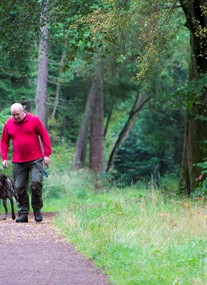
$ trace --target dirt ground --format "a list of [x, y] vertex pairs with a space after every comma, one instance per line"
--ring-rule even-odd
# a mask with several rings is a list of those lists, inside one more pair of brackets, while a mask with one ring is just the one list
[[10, 214], [6, 221], [0, 220], [0, 285], [77, 285], [109, 285], [107, 278], [101, 270], [94, 268], [93, 263], [75, 250], [73, 246], [69, 244], [66, 240], [59, 235], [57, 230], [52, 225], [52, 220], [54, 217], [54, 213], [43, 213], [43, 220], [40, 224], [35, 222], [32, 213], [29, 217], [29, 223], [17, 223], [11, 219]]

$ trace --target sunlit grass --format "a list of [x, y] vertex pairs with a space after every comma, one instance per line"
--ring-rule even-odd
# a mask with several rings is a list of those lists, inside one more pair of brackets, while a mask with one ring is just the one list
[[93, 259], [96, 265], [103, 268], [109, 276], [112, 283], [118, 285], [161, 284], [165, 285], [172, 284], [203, 284], [207, 284], [207, 246], [206, 231], [207, 213], [205, 204], [188, 199], [167, 198], [152, 189], [147, 190], [138, 189], [134, 186], [127, 189], [107, 188], [94, 189], [93, 179], [89, 174], [81, 172], [64, 176], [58, 181], [54, 174], [51, 178], [59, 189], [63, 189], [61, 209], [55, 224], [61, 229], [66, 238], [76, 246], [78, 250]]

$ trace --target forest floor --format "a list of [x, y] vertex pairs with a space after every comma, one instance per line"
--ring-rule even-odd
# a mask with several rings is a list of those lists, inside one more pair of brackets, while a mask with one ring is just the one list
[[109, 285], [107, 278], [100, 269], [94, 268], [92, 261], [88, 260], [85, 256], [76, 251], [74, 247], [69, 243], [59, 234], [57, 229], [53, 225], [54, 213], [43, 213], [43, 221], [39, 223], [34, 222], [33, 215], [29, 216], [29, 223], [17, 223], [11, 219], [9, 214], [6, 221], [0, 219], [0, 285], [77, 285]]

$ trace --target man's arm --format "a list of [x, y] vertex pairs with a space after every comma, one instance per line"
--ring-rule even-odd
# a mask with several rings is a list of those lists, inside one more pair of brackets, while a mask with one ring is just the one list
[[10, 138], [7, 131], [7, 126], [5, 123], [3, 130], [1, 140], [1, 152], [2, 162], [2, 166], [5, 167], [3, 168], [8, 167], [8, 154]]
[[38, 130], [39, 136], [41, 140], [42, 151], [43, 153], [44, 161], [45, 165], [48, 165], [50, 162], [50, 155], [52, 152], [51, 143], [49, 135], [44, 125], [38, 117], [39, 124], [38, 127], [39, 128]]

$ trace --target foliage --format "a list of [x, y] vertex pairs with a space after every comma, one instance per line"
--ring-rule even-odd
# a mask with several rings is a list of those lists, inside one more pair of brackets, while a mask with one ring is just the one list
[[1, 32], [0, 34], [1, 44], [0, 48], [4, 55], [4, 60], [7, 54], [7, 59], [11, 58], [19, 61], [29, 54], [34, 47], [34, 39], [39, 35], [40, 31], [40, 13], [43, 8], [45, 4], [44, 1], [30, 1], [4, 0], [0, 2], [0, 18]]
[[9, 105], [16, 101], [30, 100], [34, 95], [34, 65], [32, 62], [36, 57], [35, 41], [39, 34], [39, 13], [41, 9], [40, 1], [23, 1], [9, 0], [9, 1], [0, 1], [0, 23], [1, 27], [0, 38], [1, 42], [0, 49], [1, 54], [0, 65], [0, 83], [1, 97], [0, 101], [2, 107]]
[[127, 184], [134, 183], [138, 181], [142, 181], [146, 184], [151, 180], [151, 174], [158, 183], [159, 178], [169, 173], [172, 175], [178, 175], [182, 155], [183, 133], [184, 125], [182, 113], [177, 110], [167, 111], [166, 106], [161, 104], [158, 102], [153, 100], [148, 106], [140, 115], [130, 135], [122, 146], [118, 150], [114, 165], [114, 177], [117, 182], [119, 181], [123, 184]]
[[202, 162], [195, 164], [195, 167], [199, 167], [197, 168], [201, 169], [201, 174], [198, 178], [197, 176], [197, 186], [194, 192], [192, 193], [191, 194], [192, 197], [200, 199], [204, 199], [204, 201], [207, 197], [207, 163], [207, 158], [204, 158], [204, 160]]
[[[113, 1], [109, 0], [97, 1], [55, 1], [50, 1], [49, 9], [50, 13], [49, 21], [50, 39], [48, 93], [47, 105], [48, 127], [51, 136], [54, 150], [64, 148], [67, 143], [65, 158], [60, 155], [64, 162], [64, 167], [70, 168], [73, 148], [77, 137], [87, 95], [88, 95], [93, 67], [93, 56], [98, 48], [102, 48], [104, 67], [105, 122], [107, 114], [113, 112], [109, 130], [106, 139], [106, 159], [108, 158], [114, 139], [120, 130], [119, 126], [124, 122], [123, 114], [127, 114], [133, 101], [134, 91], [138, 89], [137, 82], [131, 78], [136, 78], [136, 74], [141, 74], [145, 81], [142, 90], [147, 94], [158, 93], [155, 87], [148, 86], [154, 81], [154, 73], [158, 73], [163, 82], [154, 83], [160, 86], [160, 96], [167, 96], [161, 90], [165, 89], [168, 94], [186, 78], [186, 59], [183, 55], [183, 50], [186, 45], [186, 34], [181, 26], [183, 18], [180, 14], [180, 8], [175, 11], [175, 16], [171, 15], [173, 0], [166, 3], [159, 1]], [[0, 75], [1, 106], [7, 106], [14, 100], [27, 99], [33, 104], [35, 91], [36, 63], [35, 53], [37, 49], [36, 42], [39, 38], [40, 18], [40, 13], [43, 8], [45, 1], [11, 1], [1, 1], [1, 16], [2, 29], [6, 32], [1, 34], [2, 44], [2, 51]], [[163, 133], [158, 123], [153, 125], [157, 132], [146, 140], [142, 135], [143, 143], [137, 138], [136, 129], [130, 138], [131, 155], [137, 151], [139, 159], [144, 151], [154, 158], [141, 162], [134, 168], [135, 164], [130, 165], [125, 161], [125, 167], [132, 169], [128, 182], [133, 180], [134, 173], [139, 167], [140, 174], [151, 173], [160, 158], [157, 149], [162, 146], [162, 141], [159, 145], [159, 137]], [[173, 169], [171, 143], [166, 135], [163, 148], [170, 148], [170, 154], [163, 156], [168, 169]], [[147, 111], [143, 114], [142, 123], [137, 128], [143, 128], [143, 134], [148, 133], [149, 127], [147, 121], [150, 116]], [[57, 84], [60, 84], [60, 91], [55, 118], [49, 118], [55, 106]], [[168, 112], [171, 107], [165, 100], [166, 108], [164, 112]], [[63, 63], [60, 62], [64, 52], [65, 56]], [[179, 53], [173, 46], [179, 46]], [[148, 120], [153, 123], [154, 117]], [[173, 114], [169, 120], [174, 120]], [[149, 146], [151, 140], [154, 144]], [[134, 150], [135, 146], [140, 148]], [[169, 85], [172, 89], [169, 92]]]
[[[178, 106], [182, 103], [186, 110], [190, 110], [194, 104], [203, 104], [202, 99], [203, 91], [206, 87], [207, 83], [207, 75], [203, 75], [198, 79], [196, 79], [189, 81], [185, 83], [176, 90], [173, 95], [174, 106]], [[172, 99], [172, 95], [171, 93], [171, 97]], [[204, 118], [199, 118], [202, 119]]]

